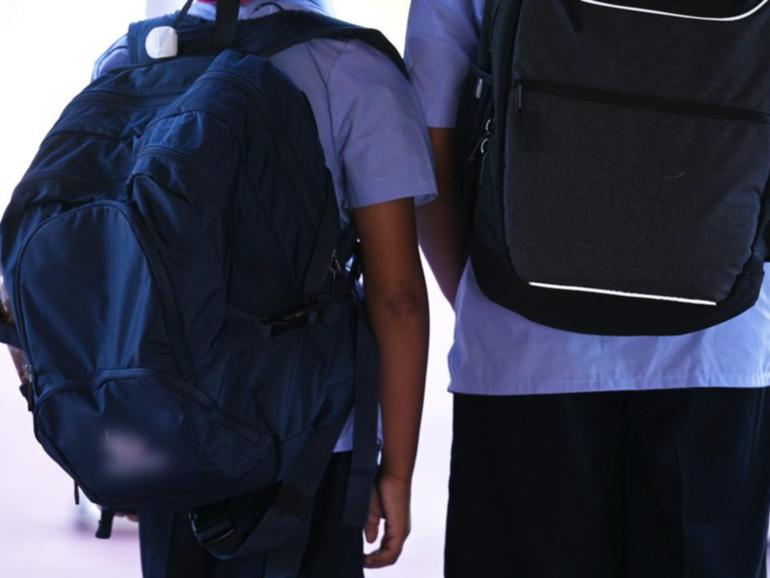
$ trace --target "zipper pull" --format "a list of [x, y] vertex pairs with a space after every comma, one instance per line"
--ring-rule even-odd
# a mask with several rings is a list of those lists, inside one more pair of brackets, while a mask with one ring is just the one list
[[479, 78], [476, 83], [475, 96], [476, 100], [479, 100], [481, 97], [483, 92], [484, 82], [483, 78]]
[[494, 119], [490, 117], [485, 124], [483, 137], [478, 146], [479, 153], [481, 157], [481, 161], [477, 173], [477, 186], [479, 186], [484, 177], [487, 158], [488, 147], [490, 139], [494, 130]]
[[341, 262], [339, 254], [337, 250], [335, 249], [332, 254], [329, 265], [329, 273], [332, 281], [336, 280], [342, 276], [344, 272], [344, 266]]
[[517, 110], [519, 121], [520, 142], [522, 150], [528, 150], [528, 140], [525, 122], [524, 111], [524, 93], [522, 81], [516, 81], [517, 93]]
[[483, 137], [480, 143], [479, 147], [479, 151], [483, 158], [487, 153], [488, 149], [488, 145], [494, 129], [494, 119], [490, 117], [485, 124]]
[[478, 142], [468, 157], [467, 162], [472, 162], [479, 153], [482, 157], [487, 153], [487, 148], [494, 126], [494, 120], [490, 117], [485, 123], [483, 132]]

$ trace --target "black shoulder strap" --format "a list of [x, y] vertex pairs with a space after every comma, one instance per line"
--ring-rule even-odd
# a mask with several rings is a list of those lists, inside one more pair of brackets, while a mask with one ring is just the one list
[[[317, 39], [358, 40], [363, 41], [381, 52], [406, 74], [406, 69], [402, 58], [397, 49], [377, 30], [365, 28], [315, 12], [303, 11], [284, 11], [264, 18], [241, 23], [264, 23], [265, 27], [262, 31], [249, 32], [248, 27], [244, 39], [247, 48], [249, 42], [255, 41], [263, 47], [257, 52], [266, 56], [271, 56], [295, 45]], [[239, 36], [238, 45], [243, 40]]]
[[499, 0], [486, 0], [485, 5], [481, 31], [480, 31], [476, 62], [479, 68], [484, 71], [489, 71], [491, 67], [491, 43], [493, 26], [497, 9], [499, 4]]
[[[317, 39], [361, 40], [386, 56], [406, 75], [406, 67], [397, 49], [377, 30], [364, 28], [315, 12], [292, 10], [286, 10], [265, 17], [238, 21], [234, 37], [227, 47], [247, 53], [258, 54], [269, 57], [298, 44]], [[188, 16], [178, 19], [171, 16], [140, 22], [131, 26], [128, 37], [131, 64], [138, 65], [152, 62], [144, 47], [148, 35], [154, 27], [174, 25], [179, 37], [179, 56], [215, 55], [224, 48], [217, 45], [216, 34], [217, 24], [199, 18]]]
[[240, 6], [240, 0], [217, 0], [217, 5], [214, 35], [214, 48], [222, 50], [230, 48], [233, 44], [237, 28]]

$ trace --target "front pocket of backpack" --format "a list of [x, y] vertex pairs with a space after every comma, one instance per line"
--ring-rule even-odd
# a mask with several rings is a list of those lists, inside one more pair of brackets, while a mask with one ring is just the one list
[[106, 371], [88, 380], [73, 380], [51, 387], [35, 408], [35, 423], [37, 437], [46, 450], [88, 493], [91, 498], [103, 504], [138, 506], [182, 494], [193, 494], [237, 482], [272, 452], [272, 440], [267, 436], [250, 430], [223, 416], [208, 398], [182, 380], [149, 370], [130, 369]]
[[760, 224], [765, 191], [770, 173], [770, 115], [761, 112], [531, 82], [519, 82], [511, 92], [503, 198], [506, 239], [513, 266], [520, 278], [534, 286], [715, 305], [726, 299], [751, 256]]

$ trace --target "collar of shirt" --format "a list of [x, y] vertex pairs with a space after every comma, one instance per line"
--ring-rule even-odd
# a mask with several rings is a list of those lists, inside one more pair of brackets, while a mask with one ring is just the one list
[[[243, 2], [240, 8], [239, 18], [244, 19], [266, 16], [282, 10], [301, 10], [328, 13], [328, 8], [326, 0], [279, 0], [271, 2], [267, 2], [263, 0], [252, 0], [247, 2]], [[215, 19], [216, 11], [215, 1], [199, 0], [190, 8], [189, 15], [210, 20]]]

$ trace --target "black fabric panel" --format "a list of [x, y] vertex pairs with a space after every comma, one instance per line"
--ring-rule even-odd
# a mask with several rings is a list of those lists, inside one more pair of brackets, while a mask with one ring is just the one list
[[217, 0], [217, 6], [214, 39], [214, 46], [218, 49], [226, 49], [231, 47], [234, 39], [237, 26], [240, 6], [239, 0]]
[[520, 396], [511, 397], [456, 395], [446, 548], [446, 578], [493, 576], [497, 578], [658, 578], [723, 577], [764, 578], [770, 486], [770, 406], [767, 389], [686, 389], [660, 391]]
[[[707, 22], [617, 10], [570, 0], [502, 1], [491, 33], [494, 125], [487, 157], [466, 171], [472, 176], [481, 168], [473, 222], [472, 260], [481, 288], [488, 297], [538, 323], [582, 333], [618, 335], [671, 335], [700, 330], [730, 319], [751, 307], [758, 297], [767, 250], [763, 232], [767, 221], [768, 130], [759, 124], [770, 110], [770, 76], [764, 73], [770, 52], [766, 39], [770, 26], [770, 10], [759, 10], [753, 17], [733, 22]], [[534, 289], [523, 280], [721, 302], [716, 307]], [[606, 102], [602, 107], [567, 95], [517, 94], [516, 82], [577, 87], [592, 94], [632, 96], [628, 103]], [[674, 103], [695, 103], [690, 121], [684, 110], [660, 111]], [[642, 101], [650, 105], [646, 112], [632, 110]], [[575, 10], [579, 12], [581, 27], [574, 27]], [[699, 3], [698, 8], [711, 9], [717, 4]], [[471, 105], [460, 114], [477, 113]], [[606, 281], [624, 277], [618, 285]]]

